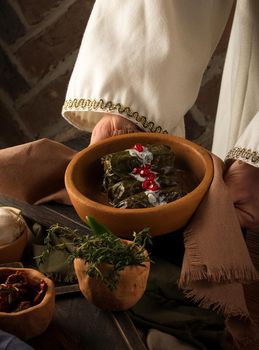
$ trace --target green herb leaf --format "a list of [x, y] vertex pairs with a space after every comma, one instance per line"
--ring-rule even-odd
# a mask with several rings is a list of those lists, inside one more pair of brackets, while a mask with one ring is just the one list
[[106, 227], [95, 219], [94, 217], [89, 216], [85, 218], [87, 219], [90, 228], [91, 228], [93, 234], [97, 235], [101, 235], [105, 233], [113, 234], [112, 233], [107, 227]]
[[[116, 288], [116, 284], [119, 278], [119, 272], [123, 270], [126, 266], [135, 265], [143, 265], [146, 261], [150, 261], [149, 254], [146, 254], [145, 247], [151, 241], [148, 227], [137, 233], [133, 232], [133, 240], [128, 245], [121, 239], [115, 235], [107, 228], [92, 217], [88, 217], [89, 225], [93, 234], [87, 235], [71, 229], [67, 227], [63, 227], [56, 224], [51, 226], [47, 231], [47, 235], [44, 241], [44, 249], [41, 255], [35, 258], [41, 263], [45, 262], [48, 256], [53, 252], [59, 250], [66, 250], [68, 254], [67, 262], [72, 263], [75, 258], [79, 258], [88, 263], [88, 269], [87, 274], [91, 277], [100, 279], [112, 290]], [[102, 266], [107, 264], [112, 266], [108, 273], [102, 270]]]

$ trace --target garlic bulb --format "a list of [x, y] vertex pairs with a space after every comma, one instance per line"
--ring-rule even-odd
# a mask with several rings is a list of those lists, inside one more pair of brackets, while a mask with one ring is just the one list
[[21, 214], [21, 210], [11, 207], [6, 207], [2, 206], [4, 207], [0, 207], [0, 246], [8, 244], [16, 240], [23, 232], [26, 228], [27, 226]]

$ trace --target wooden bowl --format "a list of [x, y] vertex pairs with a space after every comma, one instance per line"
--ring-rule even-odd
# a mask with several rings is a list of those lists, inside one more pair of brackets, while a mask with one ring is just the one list
[[[92, 216], [103, 224], [110, 228], [114, 233], [121, 237], [132, 238], [132, 231], [139, 231], [145, 227], [150, 227], [152, 236], [162, 235], [179, 229], [186, 225], [206, 193], [209, 187], [213, 177], [213, 164], [210, 154], [203, 148], [185, 139], [167, 134], [153, 133], [146, 133], [132, 133], [108, 138], [86, 148], [75, 155], [67, 167], [65, 175], [65, 185], [70, 198], [73, 205], [80, 218], [86, 223], [86, 216]], [[173, 202], [152, 208], [130, 209], [115, 208], [109, 205], [107, 199], [102, 190], [103, 169], [100, 161], [101, 157], [107, 154], [131, 148], [135, 143], [148, 144], [168, 144], [176, 155], [176, 166], [184, 171], [193, 181], [193, 189], [185, 196]]]
[[14, 241], [8, 244], [2, 245], [0, 245], [0, 263], [6, 263], [10, 262], [21, 261], [25, 247], [26, 247], [28, 239], [28, 235], [27, 228], [25, 228], [21, 235]]
[[31, 284], [38, 285], [43, 279], [47, 284], [48, 288], [43, 299], [40, 303], [25, 310], [17, 312], [0, 312], [0, 329], [15, 335], [23, 340], [27, 340], [43, 333], [47, 328], [53, 316], [55, 303], [55, 294], [54, 283], [44, 275], [37, 270], [26, 268], [0, 268], [0, 279], [2, 280], [6, 279], [9, 275], [19, 271], [24, 272], [27, 276]]

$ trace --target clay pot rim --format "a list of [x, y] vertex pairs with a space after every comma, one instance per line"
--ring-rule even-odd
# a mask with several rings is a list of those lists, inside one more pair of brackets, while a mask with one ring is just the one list
[[[127, 213], [131, 213], [131, 215], [139, 214], [148, 211], [151, 213], [163, 213], [166, 207], [168, 210], [172, 208], [177, 207], [196, 196], [196, 194], [203, 190], [205, 184], [210, 184], [212, 180], [214, 171], [213, 166], [212, 158], [209, 152], [202, 147], [192, 142], [181, 137], [168, 135], [169, 134], [159, 134], [159, 137], [165, 138], [165, 144], [168, 138], [172, 138], [176, 141], [194, 150], [203, 160], [204, 166], [206, 163], [205, 169], [205, 173], [199, 184], [193, 190], [182, 197], [172, 202], [163, 205], [150, 208], [136, 208], [132, 209], [126, 208], [117, 208], [98, 202], [94, 201], [88, 197], [82, 194], [73, 181], [73, 175], [75, 171], [75, 165], [87, 154], [98, 148], [110, 143], [112, 138], [107, 138], [95, 144], [89, 146], [76, 154], [72, 159], [68, 165], [65, 172], [65, 186], [77, 199], [83, 205], [87, 204], [90, 207], [95, 208], [97, 207], [107, 213], [123, 216]], [[150, 141], [150, 136], [156, 133], [147, 133], [141, 132], [139, 133], [126, 134], [113, 137], [117, 140], [126, 139], [132, 136], [136, 138], [141, 137], [144, 142]]]
[[53, 295], [53, 292], [55, 295], [55, 290], [53, 281], [48, 278], [39, 271], [35, 269], [31, 268], [20, 268], [4, 267], [0, 267], [0, 272], [6, 270], [15, 271], [13, 272], [20, 271], [29, 272], [35, 273], [40, 280], [44, 280], [47, 284], [48, 288], [47, 289], [44, 297], [40, 303], [36, 305], [32, 306], [27, 309], [16, 312], [0, 312], [0, 316], [8, 316], [11, 318], [30, 313], [30, 312], [35, 311], [42, 308], [45, 305], [52, 299]]

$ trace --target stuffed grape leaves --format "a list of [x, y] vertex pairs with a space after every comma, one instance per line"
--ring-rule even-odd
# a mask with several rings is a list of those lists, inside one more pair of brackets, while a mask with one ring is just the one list
[[169, 146], [162, 144], [148, 145], [144, 146], [140, 144], [136, 144], [132, 148], [106, 155], [101, 160], [104, 170], [103, 187], [108, 196], [109, 203], [115, 207], [122, 208], [145, 208], [164, 204], [182, 197], [185, 193], [182, 189], [177, 180], [175, 165], [175, 155]]
[[108, 192], [108, 199], [111, 204], [115, 206], [120, 201], [130, 196], [140, 192], [143, 191], [142, 187], [141, 182], [134, 179], [135, 178], [132, 178], [128, 179], [124, 179], [108, 187], [107, 194]]
[[156, 191], [149, 190], [138, 193], [134, 195], [130, 196], [116, 204], [115, 207], [120, 208], [126, 208], [130, 209], [139, 208], [148, 208], [166, 204], [182, 197], [186, 193], [182, 192], [177, 186], [175, 187], [168, 187], [164, 189]]

